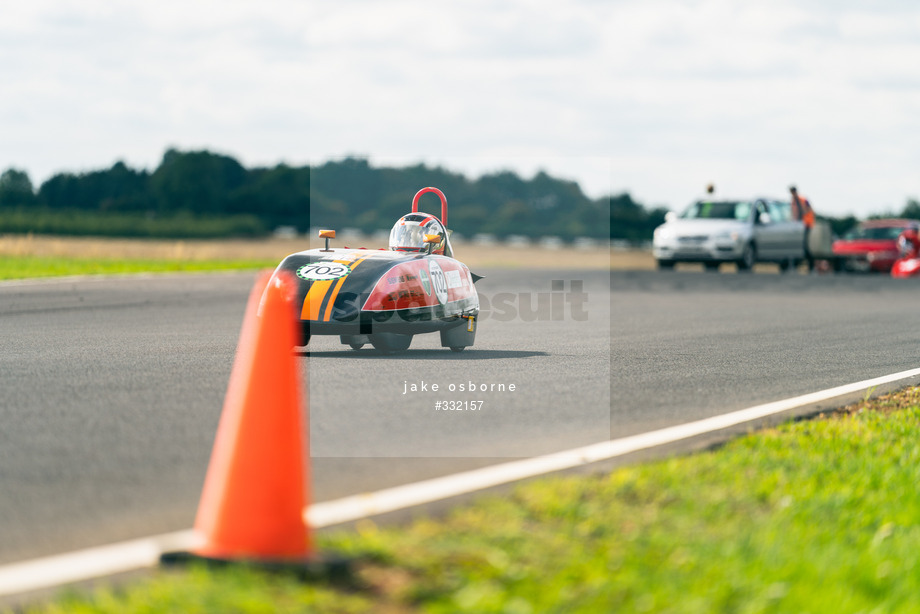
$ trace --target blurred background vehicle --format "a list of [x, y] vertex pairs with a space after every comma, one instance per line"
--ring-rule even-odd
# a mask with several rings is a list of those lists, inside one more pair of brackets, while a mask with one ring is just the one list
[[878, 219], [863, 222], [834, 242], [832, 248], [834, 257], [835, 269], [853, 272], [870, 272], [889, 273], [894, 263], [900, 256], [897, 242], [900, 235], [906, 230], [920, 228], [919, 220], [897, 219]]
[[893, 265], [891, 271], [891, 276], [897, 278], [920, 277], [920, 236], [916, 229], [910, 228], [901, 233], [897, 241], [900, 258]]
[[660, 269], [670, 269], [678, 262], [701, 262], [708, 270], [717, 270], [722, 263], [735, 263], [740, 271], [749, 271], [756, 262], [775, 262], [783, 271], [795, 267], [805, 258], [804, 240], [805, 227], [802, 221], [793, 219], [790, 203], [774, 199], [754, 199], [750, 200], [701, 200], [694, 203], [678, 216], [672, 212], [667, 215], [665, 223], [654, 230], [653, 254]]

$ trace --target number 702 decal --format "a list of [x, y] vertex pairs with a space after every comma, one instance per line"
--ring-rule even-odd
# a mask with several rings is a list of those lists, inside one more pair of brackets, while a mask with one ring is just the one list
[[349, 274], [351, 270], [347, 265], [333, 262], [315, 262], [299, 267], [296, 271], [296, 275], [302, 279], [307, 280], [331, 280], [340, 278]]

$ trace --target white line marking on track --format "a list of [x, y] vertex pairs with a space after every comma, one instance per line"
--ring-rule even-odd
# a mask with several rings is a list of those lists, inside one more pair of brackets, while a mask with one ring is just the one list
[[161, 553], [176, 550], [183, 550], [193, 547], [198, 541], [194, 530], [173, 533], [123, 542], [11, 564], [0, 567], [0, 595], [11, 595], [61, 585], [153, 566], [157, 564]]
[[[305, 510], [304, 516], [312, 528], [322, 528], [474, 492], [524, 479], [605, 460], [727, 428], [806, 406], [902, 380], [920, 376], [919, 368], [770, 403], [659, 430], [552, 454], [510, 462], [406, 485], [314, 504]], [[0, 566], [0, 597], [155, 566], [162, 552], [193, 549], [200, 539], [192, 529], [16, 563]]]
[[920, 368], [761, 405], [697, 421], [561, 452], [492, 466], [365, 494], [315, 504], [306, 510], [305, 516], [312, 527], [328, 526], [423, 504], [561, 470], [568, 469], [705, 434], [852, 393], [920, 375]]

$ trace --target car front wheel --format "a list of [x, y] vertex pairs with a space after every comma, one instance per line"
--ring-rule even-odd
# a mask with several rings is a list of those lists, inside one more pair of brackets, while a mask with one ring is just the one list
[[407, 350], [411, 344], [412, 338], [412, 334], [378, 333], [369, 335], [369, 340], [376, 350], [385, 354], [390, 354]]
[[743, 250], [740, 258], [736, 263], [739, 271], [750, 271], [752, 268], [756, 260], [756, 249], [753, 243], [747, 243]]

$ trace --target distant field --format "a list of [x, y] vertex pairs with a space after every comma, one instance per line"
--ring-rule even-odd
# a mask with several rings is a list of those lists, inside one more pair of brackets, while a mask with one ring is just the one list
[[[2, 235], [0, 239], [0, 257], [28, 257], [103, 260], [125, 260], [207, 262], [227, 261], [240, 262], [277, 262], [290, 253], [321, 246], [319, 239], [312, 243], [304, 239], [224, 240], [151, 240], [19, 235]], [[654, 265], [649, 253], [640, 251], [611, 251], [606, 248], [577, 249], [573, 248], [551, 249], [532, 247], [486, 246], [458, 242], [453, 245], [457, 257], [472, 268], [551, 268], [565, 269], [582, 268], [593, 269], [616, 268], [620, 269], [649, 268]], [[377, 248], [381, 246], [368, 240], [356, 239], [334, 239], [333, 246]]]
[[[91, 274], [94, 266], [85, 261], [102, 262], [96, 274], [108, 274], [112, 272], [142, 272], [146, 263], [154, 263], [149, 271], [216, 270], [271, 267], [290, 253], [323, 246], [319, 240], [272, 238], [268, 239], [179, 240], [93, 238], [33, 235], [0, 235], [0, 260], [0, 271], [19, 266], [9, 258], [67, 259], [79, 261], [68, 266], [54, 265], [54, 270], [38, 276], [57, 275]], [[649, 250], [633, 249], [625, 250], [602, 247], [585, 249], [569, 247], [555, 249], [536, 246], [515, 247], [504, 245], [485, 245], [456, 241], [454, 245], [456, 256], [474, 270], [492, 268], [652, 270], [657, 266]], [[373, 239], [351, 237], [333, 240], [332, 246], [380, 248], [381, 244]], [[777, 273], [779, 268], [771, 264], [760, 264], [755, 267], [757, 273]], [[675, 267], [679, 271], [703, 271], [702, 264], [682, 264]], [[120, 268], [111, 261], [131, 261], [131, 266]], [[722, 266], [722, 272], [735, 272], [734, 264]], [[42, 267], [32, 261], [30, 267]], [[11, 277], [0, 274], [0, 279]]]

